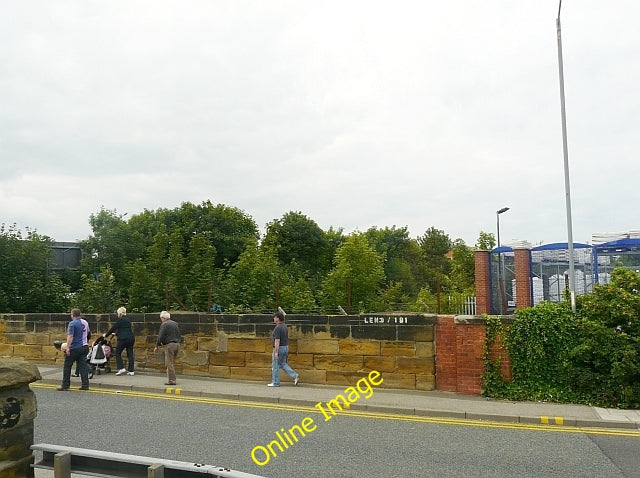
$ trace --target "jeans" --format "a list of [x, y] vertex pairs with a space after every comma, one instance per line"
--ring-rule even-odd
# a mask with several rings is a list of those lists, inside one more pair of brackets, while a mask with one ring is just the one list
[[134, 347], [135, 339], [126, 339], [122, 340], [118, 339], [118, 340], [115, 352], [117, 369], [120, 370], [124, 368], [124, 363], [122, 357], [122, 351], [126, 350], [127, 357], [128, 363], [128, 371], [133, 373], [134, 369]]
[[84, 346], [71, 349], [70, 350], [68, 355], [65, 354], [65, 358], [63, 368], [62, 388], [70, 388], [71, 370], [74, 362], [77, 363], [77, 369], [80, 375], [83, 388], [89, 388], [89, 379], [88, 377], [90, 368], [87, 359], [89, 348], [88, 346]]
[[293, 379], [297, 378], [298, 374], [289, 366], [287, 362], [288, 350], [288, 346], [280, 346], [278, 349], [278, 357], [276, 360], [275, 354], [272, 354], [272, 383], [277, 386], [280, 385], [280, 380], [279, 369], [281, 368]]

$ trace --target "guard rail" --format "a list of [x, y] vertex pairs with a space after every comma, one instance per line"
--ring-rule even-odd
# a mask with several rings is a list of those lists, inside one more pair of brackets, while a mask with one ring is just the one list
[[265, 478], [260, 476], [217, 466], [161, 459], [142, 456], [47, 444], [33, 444], [30, 448], [42, 458], [31, 466], [35, 468], [53, 470], [55, 478], [71, 478], [71, 473], [86, 474], [100, 477], [153, 478], [201, 478], [205, 476], [215, 478]]

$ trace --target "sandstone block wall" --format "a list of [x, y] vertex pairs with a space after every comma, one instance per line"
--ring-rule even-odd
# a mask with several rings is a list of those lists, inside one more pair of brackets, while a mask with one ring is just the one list
[[[380, 371], [384, 380], [382, 387], [433, 391], [435, 387], [436, 358], [435, 333], [436, 316], [427, 314], [378, 314], [343, 316], [308, 316], [288, 314], [286, 320], [289, 330], [290, 347], [289, 362], [306, 383], [345, 385], [352, 384], [372, 370]], [[179, 323], [183, 339], [182, 349], [176, 364], [176, 373], [243, 380], [269, 381], [271, 374], [271, 333], [274, 326], [271, 315], [239, 315], [172, 312], [172, 318]], [[68, 314], [0, 314], [0, 355], [20, 356], [37, 363], [54, 363], [62, 365], [64, 356], [52, 346], [54, 340], [65, 340]], [[135, 354], [136, 367], [164, 371], [162, 356], [153, 352], [160, 323], [158, 313], [150, 314], [130, 314], [136, 335]], [[105, 332], [116, 322], [115, 314], [87, 315], [92, 332], [97, 335]], [[115, 370], [115, 359], [111, 358], [111, 367]], [[282, 374], [283, 381], [290, 380]]]
[[33, 443], [34, 433], [34, 420], [36, 416], [37, 407], [35, 394], [29, 389], [29, 383], [41, 379], [40, 374], [36, 366], [23, 360], [9, 359], [0, 359], [0, 476], [10, 478], [34, 477], [34, 472], [30, 466], [33, 461], [33, 455], [30, 448]]

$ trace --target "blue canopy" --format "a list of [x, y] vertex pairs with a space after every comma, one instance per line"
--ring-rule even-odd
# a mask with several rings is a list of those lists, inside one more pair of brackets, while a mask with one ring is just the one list
[[[532, 251], [557, 250], [568, 250], [568, 243], [564, 242], [565, 243], [555, 243], [547, 244], [536, 246], [530, 249]], [[509, 246], [501, 246], [493, 249], [490, 253], [496, 253], [513, 252], [513, 248]], [[573, 243], [573, 249], [586, 248], [591, 248], [592, 246], [587, 244], [579, 243]]]
[[602, 254], [613, 253], [633, 252], [640, 251], [640, 238], [625, 238], [607, 242], [596, 246], [595, 247], [597, 252]]
[[513, 248], [509, 246], [502, 246], [492, 249], [491, 252], [492, 254], [499, 253], [509, 252], [513, 252]]
[[[541, 245], [533, 247], [530, 251], [556, 250], [568, 250], [569, 246], [567, 242], [563, 242], [561, 243], [554, 243]], [[582, 248], [591, 248], [592, 246], [587, 244], [581, 243], [573, 243], [573, 249]]]

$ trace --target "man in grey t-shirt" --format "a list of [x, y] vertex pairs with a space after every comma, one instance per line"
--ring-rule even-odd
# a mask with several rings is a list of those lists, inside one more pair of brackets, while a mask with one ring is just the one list
[[284, 321], [285, 316], [282, 312], [278, 311], [274, 316], [273, 320], [276, 325], [272, 334], [272, 343], [273, 347], [272, 356], [272, 381], [267, 385], [271, 387], [280, 387], [279, 369], [282, 368], [294, 381], [294, 385], [299, 384], [299, 374], [294, 371], [287, 363], [288, 347], [288, 334], [287, 327]]

